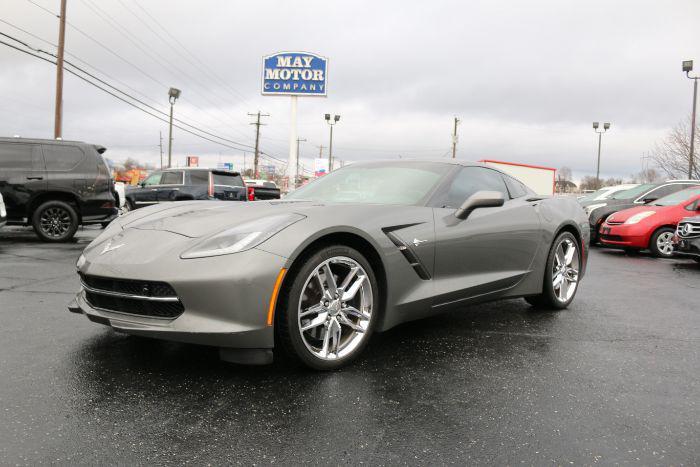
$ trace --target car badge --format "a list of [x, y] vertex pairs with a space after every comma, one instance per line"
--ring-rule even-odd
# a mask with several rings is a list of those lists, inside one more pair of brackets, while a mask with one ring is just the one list
[[420, 240], [416, 238], [415, 237], [412, 243], [413, 243], [414, 247], [418, 247], [420, 244], [425, 242], [428, 240]]
[[685, 224], [682, 229], [681, 232], [684, 236], [687, 236], [690, 232], [690, 224]]
[[113, 251], [125, 245], [126, 244], [119, 244], [112, 246], [112, 242], [110, 240], [104, 248], [100, 254], [101, 255], [102, 255], [108, 252]]

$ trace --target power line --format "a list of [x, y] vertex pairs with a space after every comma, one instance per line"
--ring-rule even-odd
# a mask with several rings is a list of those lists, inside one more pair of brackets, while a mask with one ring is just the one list
[[[168, 116], [168, 114], [146, 103], [139, 99], [134, 97], [87, 71], [68, 61], [66, 63], [88, 76], [107, 86], [113, 90], [166, 117]], [[220, 139], [227, 142], [252, 149], [253, 146], [223, 137], [210, 132], [190, 124], [180, 119], [174, 118], [174, 120], [207, 135]], [[27, 43], [0, 31], [0, 35], [8, 38], [36, 52], [45, 54], [56, 58], [55, 54], [38, 49], [31, 46]]]
[[[163, 122], [168, 123], [166, 119], [160, 117], [116, 94], [100, 86], [74, 71], [70, 69], [66, 69], [66, 71], [89, 84], [119, 100]], [[248, 149], [246, 148], [238, 147], [215, 140], [197, 133], [174, 123], [173, 126], [183, 131], [192, 135], [219, 145], [233, 149], [243, 151]], [[56, 62], [8, 43], [0, 39], [0, 43], [6, 46], [54, 65], [56, 65]], [[223, 139], [217, 136], [216, 136], [218, 139]]]

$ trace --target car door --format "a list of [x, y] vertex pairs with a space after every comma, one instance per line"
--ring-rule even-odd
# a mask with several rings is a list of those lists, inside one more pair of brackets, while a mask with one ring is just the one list
[[6, 207], [8, 221], [25, 221], [28, 214], [28, 207], [33, 197], [46, 190], [46, 171], [40, 144], [1, 142], [0, 147], [0, 191], [3, 196]]
[[[519, 196], [511, 196], [507, 188], [502, 174], [489, 168], [474, 166], [460, 168], [453, 178], [445, 184], [445, 189], [431, 202], [434, 206], [436, 248], [435, 253], [435, 307], [463, 304], [467, 301], [496, 295], [514, 286], [529, 273], [535, 255], [541, 242], [539, 216], [536, 210], [536, 201], [528, 201], [525, 188]], [[455, 218], [455, 212], [468, 197], [480, 190], [497, 191], [503, 193], [506, 200], [503, 206], [475, 209], [465, 221]]]
[[153, 173], [149, 176], [138, 186], [128, 191], [128, 196], [133, 202], [136, 208], [145, 206], [157, 203], [157, 196], [158, 188], [160, 185], [163, 172], [159, 171]]
[[180, 191], [184, 184], [184, 171], [180, 170], [176, 170], [174, 171], [170, 170], [168, 171], [164, 171], [160, 182], [160, 186], [157, 187], [157, 202], [169, 202], [177, 199]]

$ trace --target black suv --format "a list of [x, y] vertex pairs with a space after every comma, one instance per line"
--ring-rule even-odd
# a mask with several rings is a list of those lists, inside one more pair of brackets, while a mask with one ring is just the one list
[[108, 223], [118, 214], [115, 206], [114, 187], [109, 168], [101, 154], [105, 151], [103, 147], [75, 141], [10, 138], [0, 138], [0, 189], [6, 205], [8, 225], [32, 225], [40, 240], [51, 242], [63, 242], [72, 239], [79, 225]]
[[241, 176], [238, 172], [217, 169], [197, 168], [173, 168], [156, 171], [150, 175], [139, 185], [126, 188], [126, 200], [125, 209], [130, 210], [158, 203], [175, 201], [216, 199], [230, 201], [246, 201], [246, 186]]

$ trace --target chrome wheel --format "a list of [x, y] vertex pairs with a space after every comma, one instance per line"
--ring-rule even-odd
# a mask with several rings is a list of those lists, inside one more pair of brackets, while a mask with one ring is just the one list
[[49, 207], [41, 213], [39, 225], [43, 233], [50, 238], [62, 238], [71, 228], [72, 222], [71, 215], [66, 210], [59, 207]]
[[657, 236], [656, 244], [657, 248], [660, 253], [666, 256], [670, 256], [672, 254], [673, 248], [672, 240], [673, 236], [673, 232], [664, 232]]
[[315, 357], [325, 360], [336, 360], [350, 355], [365, 338], [372, 318], [373, 290], [367, 273], [356, 260], [343, 256], [337, 256], [321, 262], [307, 278], [302, 289], [298, 311], [298, 328], [304, 345]]
[[565, 303], [573, 297], [578, 283], [579, 271], [579, 257], [575, 241], [565, 237], [559, 244], [556, 249], [552, 269], [552, 283], [554, 294], [559, 302]]

